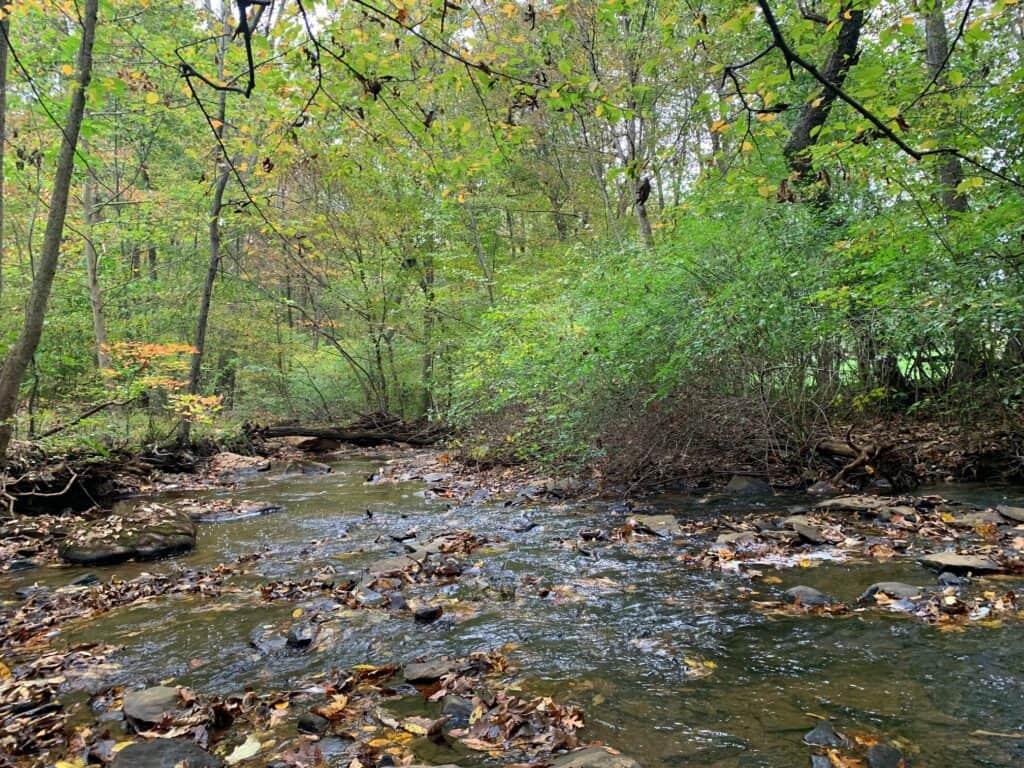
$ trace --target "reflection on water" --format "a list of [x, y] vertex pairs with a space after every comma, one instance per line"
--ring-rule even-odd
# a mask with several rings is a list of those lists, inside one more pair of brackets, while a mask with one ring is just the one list
[[[103, 578], [184, 567], [205, 567], [268, 547], [274, 554], [251, 565], [258, 579], [304, 579], [327, 563], [352, 574], [402, 546], [388, 537], [416, 527], [422, 536], [459, 527], [506, 540], [473, 554], [480, 566], [453, 585], [417, 587], [410, 597], [445, 601], [447, 617], [431, 627], [415, 626], [408, 616], [368, 610], [345, 612], [328, 647], [316, 652], [261, 655], [248, 644], [251, 633], [266, 625], [287, 626], [293, 604], [265, 604], [251, 596], [226, 595], [217, 599], [171, 599], [122, 610], [64, 632], [63, 643], [102, 640], [124, 646], [113, 682], [133, 684], [171, 680], [212, 693], [286, 686], [332, 666], [405, 661], [419, 656], [454, 655], [514, 642], [513, 660], [523, 689], [575, 702], [588, 713], [587, 737], [611, 744], [649, 766], [790, 767], [808, 765], [810, 752], [800, 739], [816, 722], [811, 715], [833, 718], [838, 730], [894, 741], [920, 766], [1024, 766], [1024, 740], [971, 734], [977, 731], [1024, 735], [1024, 640], [1020, 623], [948, 634], [915, 621], [875, 612], [836, 618], [765, 617], [739, 596], [739, 577], [684, 569], [674, 560], [681, 550], [703, 542], [595, 546], [591, 557], [563, 544], [576, 539], [579, 530], [609, 523], [605, 507], [540, 507], [526, 512], [539, 525], [526, 533], [513, 532], [509, 520], [523, 513], [499, 507], [456, 508], [418, 496], [419, 485], [365, 485], [375, 465], [365, 459], [342, 459], [333, 474], [321, 476], [260, 476], [230, 496], [283, 504], [285, 513], [202, 527], [195, 553], [170, 561], [92, 569]], [[784, 583], [760, 589], [765, 598], [799, 582], [852, 602], [870, 584], [883, 579], [932, 584], [932, 575], [908, 561], [882, 564], [835, 564], [778, 572]], [[9, 576], [0, 585], [5, 593], [34, 580], [58, 586], [80, 576], [84, 569], [60, 568]], [[1022, 496], [1002, 489], [966, 488], [955, 495], [984, 503], [1021, 503]], [[686, 517], [720, 511], [681, 498], [660, 503]], [[422, 760], [473, 762], [477, 758], [440, 749]], [[697, 678], [685, 660], [713, 663], [713, 674]]]

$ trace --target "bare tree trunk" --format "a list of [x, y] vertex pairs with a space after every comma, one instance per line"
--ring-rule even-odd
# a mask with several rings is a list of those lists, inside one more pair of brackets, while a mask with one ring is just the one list
[[108, 345], [103, 307], [102, 293], [99, 282], [99, 272], [98, 255], [93, 238], [95, 225], [98, 219], [95, 197], [95, 180], [92, 173], [88, 171], [84, 184], [83, 199], [85, 232], [84, 253], [96, 351], [95, 355], [98, 368], [102, 371], [109, 370], [111, 363]]
[[[800, 116], [783, 151], [790, 167], [801, 180], [809, 180], [812, 175], [813, 168], [809, 150], [815, 145], [837, 97], [834, 90], [826, 88], [805, 103]], [[844, 4], [842, 11], [843, 20], [835, 45], [829, 56], [821, 73], [827, 81], [838, 88], [842, 87], [850, 68], [856, 61], [859, 38], [863, 26], [865, 14], [864, 10], [855, 10]]]
[[[424, 349], [422, 363], [422, 397], [421, 408], [424, 416], [430, 413], [434, 404], [433, 391], [435, 355], [433, 344], [433, 336], [435, 316], [435, 294], [434, 287], [435, 277], [433, 255], [425, 255], [424, 271], [421, 283], [425, 304], [423, 316], [423, 331]], [[490, 300], [493, 306], [493, 293]], [[490, 293], [490, 281], [488, 281], [488, 288]]]
[[[205, 350], [209, 316], [214, 286], [220, 266], [221, 256], [221, 240], [220, 219], [225, 189], [229, 179], [230, 169], [229, 160], [218, 152], [217, 159], [217, 174], [209, 214], [209, 262], [201, 297], [187, 390], [188, 394], [195, 395], [200, 391], [202, 363]], [[226, 119], [226, 93], [222, 90], [219, 94], [218, 109], [218, 136], [220, 136]], [[178, 434], [179, 443], [187, 443], [190, 435], [191, 423], [188, 419], [183, 419]]]
[[[948, 81], [943, 72], [949, 56], [949, 44], [942, 0], [936, 0], [926, 17], [926, 59], [928, 74], [939, 84], [944, 84]], [[968, 210], [968, 197], [957, 189], [964, 177], [960, 159], [954, 156], [940, 156], [936, 170], [936, 178], [939, 188], [939, 198], [946, 211], [947, 221]], [[969, 383], [975, 377], [975, 345], [973, 336], [968, 329], [957, 327], [953, 332], [953, 357], [948, 380], [953, 385]]]
[[6, 93], [9, 51], [7, 41], [10, 31], [10, 15], [6, 13], [0, 23], [0, 297], [2, 297], [4, 285], [4, 274], [3, 270], [4, 254], [4, 188], [6, 129]]
[[[937, 83], [945, 83], [946, 79], [942, 72], [949, 55], [949, 45], [942, 0], [935, 0], [931, 10], [926, 17], [926, 57], [929, 76], [935, 78]], [[941, 155], [937, 175], [940, 186], [941, 199], [945, 208], [951, 213], [965, 213], [968, 208], [968, 197], [956, 189], [963, 180], [963, 173], [960, 159], [952, 155]]]
[[97, 23], [98, 0], [84, 0], [84, 10], [82, 18], [82, 35], [76, 61], [77, 74], [76, 85], [72, 90], [67, 120], [63, 133], [49, 206], [44, 238], [28, 302], [25, 308], [23, 326], [16, 342], [9, 351], [0, 370], [0, 459], [5, 457], [13, 431], [13, 417], [16, 412], [21, 381], [41, 338], [48, 302], [59, 259], [77, 145], [85, 109], [87, 90], [91, 79], [93, 47]]

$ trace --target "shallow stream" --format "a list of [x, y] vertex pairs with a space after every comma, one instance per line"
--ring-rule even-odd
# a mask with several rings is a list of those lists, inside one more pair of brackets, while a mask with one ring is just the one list
[[[478, 567], [449, 586], [417, 587], [409, 598], [444, 603], [445, 617], [431, 625], [415, 625], [410, 615], [368, 610], [347, 612], [335, 642], [321, 651], [258, 653], [249, 640], [262, 625], [286, 626], [296, 605], [223, 598], [170, 598], [116, 611], [63, 631], [57, 645], [102, 640], [122, 647], [105, 682], [135, 686], [167, 681], [212, 693], [284, 687], [331, 667], [409, 661], [515, 644], [510, 654], [521, 689], [578, 704], [586, 713], [585, 739], [602, 740], [650, 767], [789, 768], [809, 765], [811, 751], [800, 739], [822, 717], [831, 718], [839, 731], [895, 742], [919, 767], [1024, 766], [1024, 631], [1019, 620], [998, 627], [968, 626], [964, 632], [944, 632], [913, 619], [874, 610], [838, 618], [771, 616], [755, 610], [741, 588], [754, 588], [767, 598], [801, 582], [852, 603], [870, 583], [886, 580], [933, 585], [935, 576], [909, 560], [875, 564], [834, 563], [775, 571], [782, 583], [762, 587], [733, 575], [690, 569], [675, 561], [678, 554], [703, 542], [651, 541], [577, 547], [580, 529], [607, 527], [626, 519], [603, 504], [457, 507], [422, 495], [422, 484], [366, 484], [383, 459], [361, 456], [334, 459], [331, 475], [264, 474], [228, 492], [195, 492], [194, 497], [220, 496], [280, 503], [283, 513], [202, 526], [195, 552], [172, 560], [89, 569], [103, 579], [185, 567], [204, 568], [267, 548], [270, 554], [251, 564], [251, 580], [304, 579], [326, 564], [356, 575], [371, 562], [404, 550], [390, 538], [417, 528], [420, 537], [460, 528], [498, 540], [469, 557]], [[663, 497], [654, 504], [684, 520], [751, 507], [789, 509], [803, 498], [706, 505], [684, 497]], [[82, 575], [87, 569], [61, 567], [6, 576], [0, 582], [4, 598], [32, 581], [57, 586]], [[433, 746], [419, 756], [427, 763], [481, 764], [479, 753]], [[1024, 494], [996, 488], [959, 490], [975, 502], [1021, 501]], [[537, 525], [522, 533], [524, 516]], [[704, 677], [693, 675], [695, 659]]]

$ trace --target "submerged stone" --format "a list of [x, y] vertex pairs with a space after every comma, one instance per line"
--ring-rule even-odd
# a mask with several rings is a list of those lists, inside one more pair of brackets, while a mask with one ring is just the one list
[[832, 598], [820, 591], [811, 587], [802, 585], [798, 585], [789, 589], [784, 592], [784, 599], [786, 603], [793, 604], [798, 604], [807, 607], [818, 607], [827, 605], [833, 602]]
[[751, 496], [765, 496], [772, 495], [773, 491], [769, 483], [759, 478], [740, 475], [734, 475], [725, 487], [725, 492], [733, 495], [750, 497]]
[[676, 537], [682, 535], [682, 529], [674, 516], [669, 514], [661, 515], [636, 515], [631, 518], [636, 523], [635, 530], [641, 533], [667, 538]]
[[117, 752], [111, 764], [111, 768], [179, 768], [183, 766], [190, 768], [221, 768], [224, 764], [219, 758], [200, 748], [191, 739], [154, 739], [131, 744]]
[[921, 597], [927, 592], [925, 588], [898, 582], [878, 582], [870, 586], [862, 593], [858, 599], [859, 602], [866, 602], [874, 600], [876, 594], [883, 594], [888, 597], [899, 600], [912, 599]]
[[303, 650], [309, 647], [315, 640], [317, 633], [317, 626], [311, 622], [305, 621], [293, 623], [288, 631], [286, 642], [287, 646], [299, 650]]
[[428, 605], [416, 609], [414, 613], [414, 618], [417, 623], [426, 624], [434, 622], [442, 616], [443, 612], [443, 608], [438, 605]]
[[906, 762], [902, 753], [893, 746], [885, 744], [876, 744], [869, 749], [866, 756], [868, 764], [868, 768], [905, 768]]
[[640, 768], [639, 764], [634, 759], [622, 754], [613, 754], [600, 747], [589, 747], [582, 750], [569, 753], [554, 760], [553, 764], [554, 768]]
[[1005, 569], [995, 561], [985, 556], [973, 555], [965, 555], [948, 552], [922, 556], [918, 561], [926, 567], [942, 572], [951, 572], [955, 574], [967, 574], [971, 573], [981, 575], [1002, 573]]
[[317, 735], [322, 734], [326, 731], [330, 724], [330, 720], [312, 712], [304, 712], [298, 719], [297, 728], [300, 733], [313, 734]]

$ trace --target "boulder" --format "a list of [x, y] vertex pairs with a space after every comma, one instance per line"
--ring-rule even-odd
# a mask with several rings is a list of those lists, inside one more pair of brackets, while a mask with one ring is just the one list
[[467, 728], [470, 724], [470, 719], [474, 710], [474, 704], [470, 699], [454, 694], [449, 694], [442, 699], [441, 715], [447, 719], [445, 729], [460, 728]]
[[71, 531], [59, 549], [59, 556], [67, 562], [79, 565], [96, 565], [120, 563], [129, 560], [147, 560], [186, 552], [195, 546], [196, 526], [185, 512], [165, 505], [149, 503], [140, 505], [126, 513], [116, 513], [104, 518], [80, 525]]
[[858, 598], [859, 603], [874, 601], [876, 594], [882, 594], [892, 599], [901, 600], [921, 598], [927, 592], [926, 588], [920, 587], [898, 582], [878, 582], [868, 587]]
[[981, 575], [1002, 573], [1005, 569], [989, 557], [977, 555], [966, 555], [949, 552], [944, 552], [920, 557], [919, 562], [924, 566], [940, 572], [951, 572], [955, 574], [972, 574]]
[[179, 768], [183, 766], [190, 768], [223, 768], [224, 764], [219, 758], [203, 750], [190, 740], [184, 739], [154, 739], [128, 745], [116, 753], [110, 768]]
[[798, 585], [789, 589], [784, 592], [784, 602], [791, 604], [796, 604], [810, 608], [823, 606], [834, 602], [829, 596], [816, 589], [803, 585]]
[[759, 478], [740, 475], [734, 475], [730, 480], [724, 489], [726, 493], [738, 496], [750, 497], [755, 496], [765, 496], [772, 495], [772, 488], [767, 482]]
[[554, 760], [552, 768], [640, 768], [639, 763], [627, 756], [620, 754], [613, 754], [600, 747], [589, 747], [578, 751], [569, 753]]
[[177, 709], [180, 702], [177, 688], [165, 686], [158, 686], [129, 692], [124, 696], [122, 710], [126, 718], [140, 724], [153, 724], [162, 722], [166, 714], [170, 713]]

